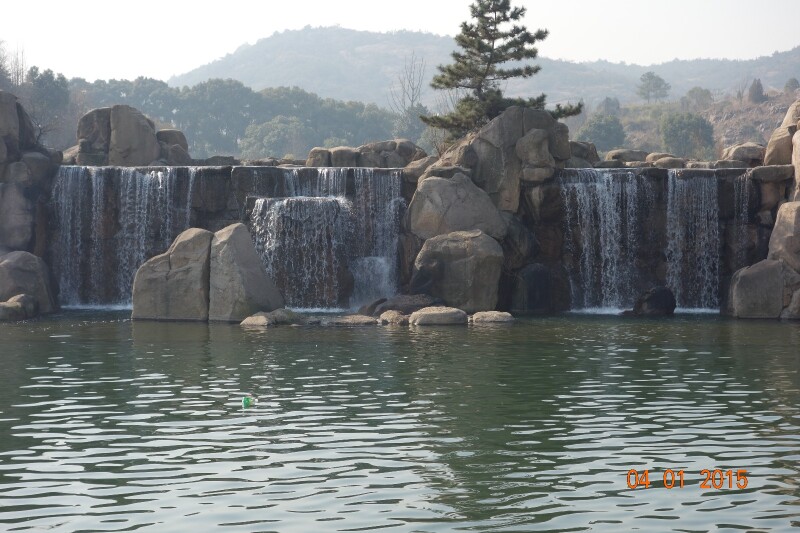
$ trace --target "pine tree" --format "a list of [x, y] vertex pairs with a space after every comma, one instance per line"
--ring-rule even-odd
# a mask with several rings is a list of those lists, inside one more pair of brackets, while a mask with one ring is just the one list
[[[458, 137], [496, 117], [513, 104], [543, 109], [547, 97], [543, 94], [535, 98], [505, 98], [499, 86], [501, 81], [516, 77], [527, 78], [537, 73], [541, 67], [537, 65], [523, 64], [505, 68], [503, 64], [535, 59], [539, 53], [534, 44], [548, 37], [548, 31], [540, 29], [531, 34], [524, 25], [519, 24], [526, 12], [525, 7], [512, 7], [509, 0], [477, 0], [470, 7], [472, 21], [462, 22], [460, 32], [455, 39], [460, 51], [452, 52], [453, 64], [438, 66], [440, 73], [433, 78], [431, 85], [434, 89], [457, 90], [466, 91], [466, 95], [459, 100], [452, 112], [442, 115], [421, 117], [424, 122], [431, 126], [448, 130], [452, 137]], [[579, 114], [583, 106], [579, 105], [557, 105], [553, 114], [557, 118]]]

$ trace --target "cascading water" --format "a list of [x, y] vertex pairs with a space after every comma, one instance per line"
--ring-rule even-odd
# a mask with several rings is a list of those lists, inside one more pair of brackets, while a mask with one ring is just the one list
[[748, 265], [749, 232], [748, 229], [749, 221], [750, 185], [750, 174], [746, 172], [736, 178], [734, 182], [734, 197], [735, 213], [734, 217], [735, 235], [735, 261], [733, 271], [737, 270]]
[[386, 172], [380, 179], [375, 179], [374, 169], [356, 168], [355, 173], [356, 200], [355, 205], [355, 227], [358, 232], [356, 241], [360, 246], [357, 256], [350, 261], [350, 269], [354, 277], [354, 289], [351, 301], [355, 305], [369, 302], [381, 297], [393, 295], [397, 290], [397, 279], [398, 231], [405, 204], [401, 196], [401, 172], [395, 170]]
[[[130, 168], [61, 166], [53, 188], [54, 222], [58, 237], [53, 244], [51, 261], [58, 276], [61, 305], [123, 305], [129, 303], [133, 278], [138, 267], [150, 257], [166, 250], [178, 233], [187, 227], [190, 220], [190, 207], [177, 205], [183, 203], [176, 195], [176, 173], [174, 167], [146, 171]], [[190, 186], [187, 199], [191, 194]]]
[[701, 175], [694, 173], [689, 177], [683, 177], [679, 170], [670, 170], [668, 182], [667, 225], [667, 284], [675, 295], [678, 307], [689, 308], [718, 309], [719, 303], [720, 237], [719, 226], [718, 185], [716, 176], [712, 173]]
[[561, 192], [565, 207], [566, 228], [564, 237], [567, 251], [572, 255], [571, 265], [568, 265], [572, 291], [572, 307], [577, 309], [598, 308], [619, 309], [632, 306], [637, 296], [637, 280], [638, 272], [635, 265], [640, 242], [645, 239], [643, 218], [653, 204], [654, 192], [652, 186], [645, 178], [628, 171], [603, 171], [591, 169], [576, 169], [563, 172], [561, 176]]
[[251, 230], [257, 249], [272, 279], [282, 290], [287, 305], [291, 307], [329, 308], [341, 306], [342, 269], [346, 267], [347, 232], [350, 218], [350, 202], [343, 197], [301, 197], [276, 199], [262, 198], [256, 200], [251, 219]]
[[354, 305], [397, 293], [397, 254], [399, 227], [404, 203], [401, 194], [401, 171], [361, 168], [352, 169], [354, 176], [354, 196], [352, 201], [345, 199], [348, 168], [320, 168], [314, 180], [302, 182], [298, 170], [290, 169], [285, 174], [284, 191], [300, 195], [287, 198], [261, 198], [256, 201], [250, 217], [252, 236], [268, 270], [284, 293], [287, 305], [300, 308], [336, 308], [350, 305]]

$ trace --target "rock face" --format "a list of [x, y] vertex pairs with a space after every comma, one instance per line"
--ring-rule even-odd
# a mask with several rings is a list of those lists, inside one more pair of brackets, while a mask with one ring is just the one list
[[628, 315], [650, 317], [663, 316], [672, 316], [676, 307], [676, 300], [672, 291], [668, 287], [658, 286], [647, 291], [638, 298], [632, 311], [626, 311], [624, 314]]
[[793, 272], [780, 261], [767, 259], [738, 271], [734, 274], [731, 282], [730, 297], [730, 305], [733, 316], [740, 318], [779, 318], [784, 307], [786, 292], [789, 297], [786, 305], [790, 304], [793, 285], [800, 284], [800, 276]]
[[739, 270], [732, 277], [729, 295], [729, 306], [731, 315], [742, 318], [775, 318], [800, 319], [800, 202], [789, 202], [781, 205], [770, 240], [768, 258], [753, 265]]
[[503, 260], [503, 252], [501, 246], [493, 239], [479, 230], [449, 233], [428, 239], [424, 244], [415, 261], [414, 268], [414, 277], [418, 278], [422, 277], [430, 279], [428, 294], [443, 299], [446, 305], [458, 308], [470, 313], [495, 309], [498, 299], [498, 286]]
[[23, 251], [16, 251], [0, 256], [0, 303], [21, 294], [26, 294], [35, 298], [40, 313], [45, 314], [54, 312], [57, 307], [49, 281], [49, 273], [46, 265], [42, 259], [30, 253]]
[[117, 105], [112, 107], [93, 109], [79, 119], [77, 134], [78, 142], [77, 164], [97, 166], [111, 165], [120, 166], [178, 165], [189, 165], [193, 163], [188, 151], [188, 143], [184, 134], [180, 130], [168, 129], [157, 131], [153, 122], [133, 107], [125, 105]]
[[722, 160], [728, 160], [741, 161], [750, 167], [754, 167], [763, 165], [766, 152], [766, 147], [756, 143], [749, 142], [738, 144], [727, 148], [723, 151]]
[[520, 189], [524, 182], [539, 182], [549, 180], [556, 168], [563, 168], [572, 155], [566, 126], [557, 122], [548, 111], [517, 107], [510, 107], [478, 131], [457, 142], [431, 167], [462, 167], [470, 170], [473, 181], [488, 194], [494, 204], [502, 211], [515, 213], [519, 207]]
[[215, 233], [211, 244], [210, 261], [209, 306], [209, 320], [217, 321], [240, 322], [249, 316], [259, 311], [271, 311], [284, 307], [283, 298], [268, 275], [255, 249], [248, 230], [244, 224], [238, 223], [227, 227]]
[[45, 203], [49, 196], [52, 181], [63, 156], [37, 144], [30, 117], [13, 94], [0, 90], [0, 253], [15, 250], [44, 253], [45, 218], [43, 214]]
[[154, 257], [145, 262], [137, 271], [134, 279], [132, 298], [133, 308], [132, 319], [186, 320], [205, 321], [209, 318], [210, 251], [213, 233], [202, 229], [190, 228], [179, 235], [165, 253]]
[[425, 151], [407, 139], [396, 139], [366, 144], [356, 148], [350, 147], [338, 147], [329, 149], [318, 147], [313, 148], [309, 153], [305, 165], [311, 167], [360, 167], [383, 168], [402, 168], [417, 160], [427, 157]]
[[427, 307], [413, 313], [409, 318], [409, 324], [414, 326], [429, 325], [458, 325], [467, 324], [468, 320], [468, 315], [463, 310], [449, 307]]
[[408, 214], [411, 232], [422, 240], [456, 231], [478, 229], [491, 236], [501, 240], [505, 236], [507, 229], [506, 223], [488, 195], [474, 184], [466, 175], [458, 173], [451, 179], [431, 177], [421, 182], [408, 208]]
[[781, 205], [778, 211], [777, 218], [770, 238], [768, 259], [781, 260], [796, 272], [800, 272], [800, 202], [789, 202]]

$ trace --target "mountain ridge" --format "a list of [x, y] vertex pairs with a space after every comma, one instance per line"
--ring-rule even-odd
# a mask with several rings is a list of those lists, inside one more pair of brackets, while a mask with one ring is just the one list
[[[389, 89], [412, 54], [425, 60], [426, 65], [422, 100], [429, 106], [435, 106], [438, 96], [428, 85], [437, 65], [450, 63], [450, 54], [456, 47], [453, 37], [406, 30], [383, 33], [332, 27], [307, 28], [277, 32], [252, 44], [245, 43], [230, 54], [168, 80], [170, 86], [190, 86], [212, 78], [235, 79], [257, 90], [269, 87], [296, 86], [324, 97], [373, 103], [385, 107], [389, 104]], [[732, 94], [758, 77], [766, 88], [780, 89], [790, 77], [800, 78], [800, 45], [790, 50], [747, 60], [713, 59], [674, 60], [654, 65], [640, 65], [605, 61], [577, 62], [539, 57], [535, 62], [543, 68], [532, 78], [509, 80], [504, 87], [508, 96], [534, 96], [543, 92], [548, 95], [549, 104], [573, 102], [583, 99], [590, 106], [608, 96], [616, 97], [623, 103], [637, 100], [636, 87], [643, 72], [654, 71], [673, 86], [669, 99], [677, 99], [694, 86], [700, 86], [718, 94]]]

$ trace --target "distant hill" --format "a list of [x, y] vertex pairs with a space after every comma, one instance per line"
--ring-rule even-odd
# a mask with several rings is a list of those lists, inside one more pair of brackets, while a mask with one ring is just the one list
[[[388, 105], [390, 88], [412, 53], [426, 60], [425, 80], [430, 80], [436, 72], [436, 65], [448, 63], [455, 44], [451, 37], [408, 31], [385, 33], [352, 30], [337, 27], [317, 28], [307, 27], [301, 30], [289, 30], [274, 34], [251, 45], [244, 45], [229, 55], [169, 80], [171, 86], [194, 85], [211, 78], [233, 78], [257, 90], [269, 87], [296, 86], [324, 97], [371, 102], [384, 107]], [[534, 96], [544, 92], [551, 104], [583, 99], [591, 106], [608, 96], [615, 96], [622, 102], [636, 101], [635, 89], [641, 75], [651, 69], [673, 86], [669, 99], [677, 99], [694, 86], [700, 86], [718, 94], [732, 94], [755, 78], [760, 78], [765, 88], [781, 89], [790, 77], [800, 78], [800, 45], [792, 50], [750, 60], [703, 59], [695, 60], [675, 60], [662, 64], [645, 66], [601, 61], [579, 63], [541, 58], [536, 61], [543, 69], [530, 79], [509, 81], [505, 91], [510, 96]], [[425, 103], [435, 102], [435, 94], [426, 84]], [[539, 48], [546, 50], [546, 40]]]

